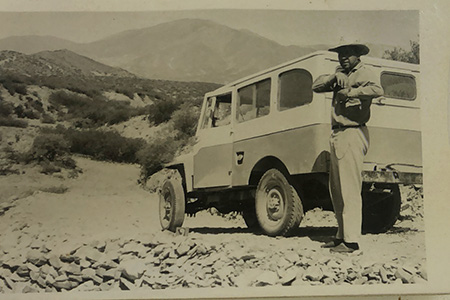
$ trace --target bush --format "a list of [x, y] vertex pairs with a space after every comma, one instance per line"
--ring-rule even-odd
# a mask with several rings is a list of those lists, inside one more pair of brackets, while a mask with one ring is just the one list
[[64, 139], [63, 135], [59, 134], [49, 133], [45, 133], [40, 135], [35, 138], [31, 149], [28, 156], [30, 160], [39, 161], [55, 161], [60, 160], [68, 155], [70, 151], [70, 143]]
[[0, 117], [0, 126], [15, 127], [24, 128], [28, 127], [28, 122], [24, 120], [20, 120], [9, 117]]
[[64, 132], [65, 138], [71, 142], [71, 152], [90, 156], [96, 159], [101, 160], [120, 162], [133, 163], [137, 163], [136, 152], [142, 148], [145, 143], [142, 139], [136, 139], [126, 138], [115, 132], [110, 131], [88, 130], [78, 131], [80, 130], [69, 129]]
[[180, 109], [173, 113], [172, 118], [174, 128], [179, 132], [179, 138], [184, 139], [195, 135], [196, 129], [197, 124], [199, 116], [199, 110], [197, 107], [191, 106], [187, 104], [182, 104]]
[[68, 92], [60, 91], [52, 94], [49, 98], [49, 102], [56, 107], [65, 106], [69, 112], [65, 119], [72, 120], [87, 119], [91, 121], [84, 124], [78, 125], [76, 126], [84, 129], [86, 124], [88, 127], [97, 126], [101, 126], [105, 124], [111, 125], [126, 121], [137, 114], [138, 110], [132, 107], [128, 103], [113, 101], [108, 101], [99, 95], [93, 99], [83, 95], [67, 93]]
[[48, 114], [43, 114], [41, 118], [41, 122], [45, 124], [55, 124], [56, 122], [52, 116]]
[[26, 95], [27, 93], [27, 89], [26, 85], [22, 83], [15, 80], [13, 80], [10, 78], [6, 78], [1, 81], [4, 87], [9, 93], [12, 97], [13, 96], [17, 93], [21, 95]]
[[0, 103], [0, 117], [9, 117], [13, 112], [13, 105], [9, 103], [6, 103], [2, 101]]
[[149, 121], [155, 124], [156, 125], [169, 121], [173, 113], [177, 108], [179, 106], [174, 102], [176, 101], [166, 100], [159, 100], [150, 106]]
[[136, 153], [138, 161], [141, 166], [141, 175], [140, 182], [144, 182], [152, 175], [162, 169], [164, 164], [172, 161], [174, 157], [176, 152], [180, 147], [180, 142], [172, 137], [157, 137], [148, 143], [148, 144]]

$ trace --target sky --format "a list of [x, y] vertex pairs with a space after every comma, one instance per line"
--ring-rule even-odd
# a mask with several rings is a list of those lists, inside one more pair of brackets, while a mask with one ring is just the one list
[[237, 9], [209, 9], [207, 10], [171, 10], [149, 11], [115, 12], [90, 11], [82, 12], [55, 12], [49, 11], [35, 12], [0, 12], [0, 38], [11, 36], [34, 35], [49, 35], [66, 39], [76, 42], [91, 42], [126, 30], [143, 28], [178, 19], [187, 18], [207, 19], [237, 29], [247, 29], [284, 45], [338, 44], [342, 42], [367, 42], [409, 48], [409, 40], [419, 40], [419, 12], [412, 10], [331, 11], [307, 10], [267, 10], [253, 9], [249, 10]]

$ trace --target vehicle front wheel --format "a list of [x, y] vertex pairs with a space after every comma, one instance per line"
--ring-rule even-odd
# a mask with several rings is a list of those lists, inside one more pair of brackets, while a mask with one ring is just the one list
[[303, 207], [300, 199], [295, 189], [289, 183], [284, 175], [278, 169], [270, 169], [263, 175], [258, 184], [255, 199], [256, 215], [261, 228], [265, 233], [271, 236], [288, 235], [292, 233], [299, 225], [303, 216]]
[[364, 182], [362, 191], [363, 207], [362, 232], [365, 233], [383, 233], [390, 229], [395, 223], [399, 217], [401, 206], [401, 196], [398, 184], [380, 183], [370, 183]]
[[180, 181], [174, 178], [170, 178], [165, 180], [163, 184], [162, 189], [160, 193], [159, 208], [159, 216], [161, 225], [163, 230], [167, 229], [171, 231], [175, 232], [176, 228], [182, 226], [184, 221], [185, 211], [185, 195], [183, 187]]

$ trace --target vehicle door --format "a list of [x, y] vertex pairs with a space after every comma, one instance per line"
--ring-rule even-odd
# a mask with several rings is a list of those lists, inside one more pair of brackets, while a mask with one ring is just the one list
[[231, 182], [232, 150], [232, 126], [231, 114], [232, 108], [231, 104], [232, 94], [230, 92], [222, 95], [212, 96], [206, 98], [197, 135], [198, 140], [196, 147], [197, 151], [194, 155], [194, 172], [193, 185], [195, 189], [230, 186]]
[[417, 169], [422, 166], [421, 136], [420, 111], [420, 100], [418, 96], [417, 86], [418, 72], [414, 70], [382, 68], [380, 72], [380, 77], [381, 85], [384, 90], [384, 96], [373, 100], [371, 110], [371, 118], [368, 124], [370, 135], [370, 147], [365, 160], [367, 164], [372, 164], [369, 169], [383, 168], [387, 167], [395, 170], [413, 172], [421, 172]]

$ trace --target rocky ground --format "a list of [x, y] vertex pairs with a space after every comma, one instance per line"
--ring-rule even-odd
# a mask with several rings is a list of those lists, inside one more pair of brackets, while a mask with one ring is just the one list
[[77, 157], [77, 165], [84, 171], [75, 178], [68, 178], [63, 174], [54, 176], [44, 175], [30, 169], [0, 177], [1, 192], [13, 190], [1, 198], [0, 209], [0, 293], [29, 293], [79, 291], [100, 291], [210, 287], [282, 286], [305, 285], [421, 284], [427, 281], [425, 255], [422, 188], [402, 187], [403, 202], [401, 218], [390, 232], [376, 235], [364, 235], [361, 242], [362, 250], [351, 254], [333, 254], [319, 247], [331, 238], [336, 229], [333, 214], [319, 209], [308, 212], [294, 236], [273, 238], [248, 231], [240, 215], [232, 214], [225, 217], [205, 212], [185, 220], [185, 233], [161, 232], [158, 217], [158, 197], [137, 186], [138, 166], [97, 162]]

